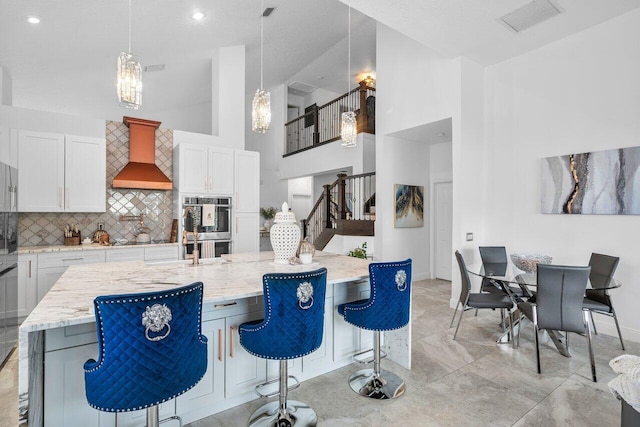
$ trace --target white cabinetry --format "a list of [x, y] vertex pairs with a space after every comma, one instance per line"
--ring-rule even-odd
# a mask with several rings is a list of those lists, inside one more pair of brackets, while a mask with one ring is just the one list
[[114, 413], [101, 412], [90, 407], [85, 398], [83, 365], [88, 359], [97, 357], [98, 351], [96, 344], [89, 344], [45, 353], [44, 394], [44, 427], [51, 427], [63, 426], [68, 427], [111, 427], [116, 425], [116, 417]]
[[233, 230], [233, 253], [252, 252], [258, 252], [260, 248], [259, 232], [260, 222], [259, 210], [260, 174], [260, 160], [258, 152], [246, 151], [236, 151], [234, 155], [234, 190], [233, 211], [235, 228]]
[[106, 139], [27, 131], [18, 132], [18, 167], [20, 190], [20, 196], [18, 202], [18, 210], [24, 212], [104, 212], [106, 208]]
[[37, 254], [20, 254], [18, 258], [18, 316], [22, 318], [28, 315], [35, 307], [38, 301], [37, 294]]
[[75, 251], [66, 251], [54, 253], [44, 253], [38, 254], [37, 294], [38, 303], [66, 270], [68, 266], [75, 264], [105, 263], [105, 250], [97, 249], [98, 250], [83, 251], [79, 250]]
[[224, 399], [225, 351], [225, 318], [202, 322], [202, 334], [207, 337], [207, 370], [203, 378], [195, 387], [176, 399], [176, 409], [178, 414], [190, 414], [182, 422], [189, 423], [193, 421], [210, 415], [212, 410], [217, 406], [222, 406], [221, 404]]
[[233, 150], [229, 149], [193, 144], [182, 144], [178, 145], [177, 154], [178, 173], [173, 175], [178, 177], [177, 185], [181, 193], [193, 193], [199, 195], [233, 195]]
[[361, 329], [346, 322], [342, 316], [338, 313], [337, 308], [340, 304], [369, 298], [370, 290], [368, 281], [356, 282], [341, 286], [334, 287], [333, 316], [333, 331], [332, 335], [333, 343], [333, 361], [337, 362], [350, 360], [352, 355], [358, 352], [363, 348], [372, 347], [372, 332], [364, 330], [364, 336]]
[[264, 317], [263, 311], [249, 313], [226, 317], [227, 342], [228, 346], [226, 353], [226, 360], [225, 373], [226, 371], [225, 394], [227, 399], [244, 394], [253, 394], [256, 386], [266, 381], [266, 359], [259, 358], [254, 356], [249, 353], [240, 345], [239, 326], [244, 323], [260, 319]]

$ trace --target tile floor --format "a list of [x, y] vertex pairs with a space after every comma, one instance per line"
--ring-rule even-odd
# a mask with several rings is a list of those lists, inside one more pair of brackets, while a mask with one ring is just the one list
[[[346, 379], [355, 366], [349, 366], [303, 383], [290, 397], [308, 403], [318, 414], [320, 426], [515, 426], [620, 426], [620, 404], [608, 391], [607, 382], [616, 375], [608, 366], [608, 360], [623, 353], [616, 337], [599, 334], [594, 340], [598, 378], [597, 384], [591, 381], [586, 339], [576, 335], [571, 337], [572, 358], [562, 357], [548, 340], [541, 344], [542, 376], [536, 373], [532, 326], [523, 329], [520, 348], [515, 350], [508, 345], [497, 345], [494, 341], [498, 334], [499, 313], [489, 310], [481, 310], [476, 318], [471, 311], [466, 313], [456, 341], [452, 340], [453, 330], [449, 325], [453, 311], [449, 308], [450, 282], [436, 280], [427, 280], [413, 283], [413, 370], [406, 370], [385, 360], [382, 367], [400, 375], [407, 381], [407, 394], [395, 401], [373, 401], [357, 396], [347, 385]], [[15, 353], [0, 374], [0, 427], [15, 426], [17, 418], [17, 379]], [[225, 427], [246, 426], [250, 415], [261, 403], [259, 399], [193, 423], [190, 427]], [[627, 353], [640, 354], [640, 344], [627, 342]]]

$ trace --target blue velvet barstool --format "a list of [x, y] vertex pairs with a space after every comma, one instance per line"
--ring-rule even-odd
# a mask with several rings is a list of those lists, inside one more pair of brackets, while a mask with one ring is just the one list
[[299, 387], [299, 381], [294, 377], [296, 384], [291, 387], [288, 386], [287, 360], [302, 357], [318, 349], [322, 344], [327, 271], [325, 267], [314, 271], [301, 273], [284, 273], [264, 274], [263, 279], [265, 319], [239, 325], [240, 344], [250, 353], [258, 357], [280, 361], [279, 381], [279, 392], [271, 395], [264, 395], [258, 390], [263, 386], [274, 381], [258, 386], [255, 391], [262, 397], [280, 396], [278, 401], [265, 404], [254, 412], [249, 421], [251, 427], [262, 426], [292, 427], [317, 426], [317, 417], [312, 408], [302, 402], [287, 400], [288, 391]]
[[380, 344], [380, 332], [392, 330], [401, 328], [408, 324], [410, 316], [411, 274], [412, 259], [399, 262], [373, 263], [369, 264], [370, 280], [370, 295], [369, 299], [342, 304], [338, 306], [338, 312], [344, 316], [345, 321], [360, 328], [374, 331], [373, 358], [366, 362], [373, 362], [373, 368], [358, 370], [350, 376], [349, 383], [352, 389], [357, 393], [363, 396], [375, 399], [392, 399], [401, 396], [405, 391], [405, 382], [395, 374], [381, 369], [380, 364], [381, 355]]
[[[207, 338], [201, 334], [201, 317], [203, 286], [202, 281], [190, 285], [165, 291], [131, 294], [100, 296], [94, 300], [99, 350], [98, 361], [91, 359], [84, 364], [86, 397], [90, 406], [101, 411], [122, 412], [147, 409], [147, 427], [159, 426], [158, 405], [182, 394], [196, 385], [202, 379], [207, 367]], [[178, 419], [182, 423], [178, 416], [169, 419]]]

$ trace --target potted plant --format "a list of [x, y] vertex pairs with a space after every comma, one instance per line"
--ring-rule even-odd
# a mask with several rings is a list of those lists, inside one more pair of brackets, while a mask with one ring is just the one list
[[367, 245], [365, 241], [361, 246], [361, 247], [356, 248], [348, 252], [348, 256], [364, 259], [368, 258], [367, 257], [367, 253], [366, 251]]
[[275, 216], [276, 212], [276, 208], [271, 206], [267, 207], [261, 207], [260, 211], [261, 215], [265, 220], [264, 226], [266, 230], [269, 230], [270, 228], [273, 223], [273, 219]]

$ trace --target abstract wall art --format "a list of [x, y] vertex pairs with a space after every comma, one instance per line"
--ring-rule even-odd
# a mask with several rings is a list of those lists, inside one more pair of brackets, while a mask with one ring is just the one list
[[403, 228], [422, 227], [424, 223], [423, 214], [424, 192], [424, 187], [408, 185], [395, 184], [395, 215], [394, 224], [395, 228]]
[[564, 214], [590, 214], [635, 215], [640, 214], [640, 147], [625, 148], [544, 158], [541, 165], [541, 213]]

